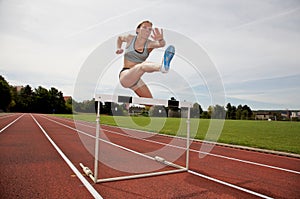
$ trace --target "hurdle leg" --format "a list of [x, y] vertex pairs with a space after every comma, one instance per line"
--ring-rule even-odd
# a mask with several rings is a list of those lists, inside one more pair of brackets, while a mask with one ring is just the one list
[[189, 167], [189, 157], [190, 141], [190, 107], [188, 107], [187, 122], [187, 133], [186, 142], [187, 140], [186, 147], [186, 168], [188, 171]]
[[98, 175], [98, 165], [99, 149], [99, 145], [100, 129], [100, 101], [98, 101], [97, 113], [96, 124], [96, 130], [95, 147], [95, 151], [94, 168], [94, 183], [97, 183]]

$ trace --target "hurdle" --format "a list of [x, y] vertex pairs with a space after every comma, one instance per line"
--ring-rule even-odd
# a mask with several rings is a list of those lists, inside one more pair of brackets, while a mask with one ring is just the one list
[[[95, 102], [97, 103], [96, 126], [95, 149], [94, 168], [94, 172], [88, 167], [80, 163], [80, 167], [84, 170], [83, 171], [86, 175], [91, 178], [94, 183], [101, 183], [114, 181], [125, 180], [147, 177], [169, 174], [188, 171], [189, 169], [189, 161], [190, 139], [190, 110], [193, 106], [192, 102], [169, 100], [157, 99], [126, 96], [113, 95], [103, 94], [95, 94]], [[100, 102], [105, 103], [105, 102], [124, 103], [136, 104], [145, 105], [155, 105], [160, 106], [171, 107], [188, 108], [187, 117], [186, 149], [186, 159], [185, 166], [178, 165], [168, 161], [165, 158], [157, 156], [153, 157], [140, 153], [135, 151], [134, 152], [144, 157], [155, 161], [170, 167], [174, 168], [173, 170], [161, 171], [156, 171], [149, 173], [145, 173], [132, 175], [98, 179], [99, 173], [98, 169], [99, 157], [99, 141], [119, 147], [127, 151], [133, 151], [133, 150], [127, 148], [108, 141], [100, 138], [101, 127], [100, 124]]]

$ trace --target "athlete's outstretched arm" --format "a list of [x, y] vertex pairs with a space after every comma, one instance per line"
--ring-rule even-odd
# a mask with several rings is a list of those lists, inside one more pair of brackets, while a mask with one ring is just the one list
[[155, 41], [151, 41], [149, 44], [149, 48], [157, 48], [164, 47], [166, 43], [164, 39], [163, 32], [162, 28], [160, 31], [158, 28], [154, 28], [153, 31], [153, 35], [151, 35], [151, 38]]
[[124, 42], [128, 42], [128, 40], [130, 36], [131, 35], [121, 35], [123, 36], [119, 36], [117, 40], [117, 47], [116, 54], [122, 54], [124, 50], [122, 48], [122, 43]]

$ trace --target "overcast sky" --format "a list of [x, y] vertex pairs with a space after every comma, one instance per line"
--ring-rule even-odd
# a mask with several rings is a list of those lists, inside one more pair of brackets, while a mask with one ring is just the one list
[[[90, 0], [0, 0], [0, 72], [11, 85], [29, 85], [33, 87], [42, 86], [46, 88], [55, 87], [60, 90], [66, 95], [73, 95], [74, 87], [78, 73], [92, 52], [108, 40], [124, 32], [133, 31], [138, 23], [146, 19], [152, 21], [154, 26], [173, 31], [190, 39], [204, 50], [218, 72], [225, 90], [226, 103], [230, 102], [233, 105], [246, 104], [255, 110], [260, 109], [300, 109], [300, 0], [294, 0], [192, 0], [187, 1], [177, 0], [158, 0], [154, 1], [142, 0], [112, 0], [108, 1]], [[205, 89], [205, 78], [197, 80], [187, 72], [193, 73], [191, 67], [182, 68], [186, 63], [178, 56], [168, 77], [167, 81], [163, 81], [164, 77], [159, 74], [149, 74], [144, 77], [155, 97], [160, 98], [170, 97], [171, 93], [181, 99], [185, 99], [186, 94], [183, 90], [182, 84], [178, 85], [178, 79], [187, 79], [190, 89], [205, 110], [211, 102], [209, 94]], [[110, 72], [113, 77], [105, 81], [108, 89], [111, 83], [112, 89], [118, 82], [118, 72], [122, 67], [122, 57], [119, 57]], [[153, 80], [161, 80], [164, 84], [155, 84]], [[172, 88], [167, 96], [163, 90]], [[113, 45], [109, 50], [115, 50]], [[123, 88], [124, 92], [131, 92]], [[158, 50], [158, 54], [163, 52]]]

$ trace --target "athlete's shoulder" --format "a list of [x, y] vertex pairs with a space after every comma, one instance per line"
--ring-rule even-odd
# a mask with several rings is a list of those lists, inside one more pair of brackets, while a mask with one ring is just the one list
[[119, 38], [122, 42], [130, 42], [134, 37], [134, 35], [128, 34], [126, 35], [120, 35]]
[[124, 36], [126, 37], [125, 40], [128, 45], [132, 42], [135, 36], [136, 35], [127, 34], [129, 35]]

